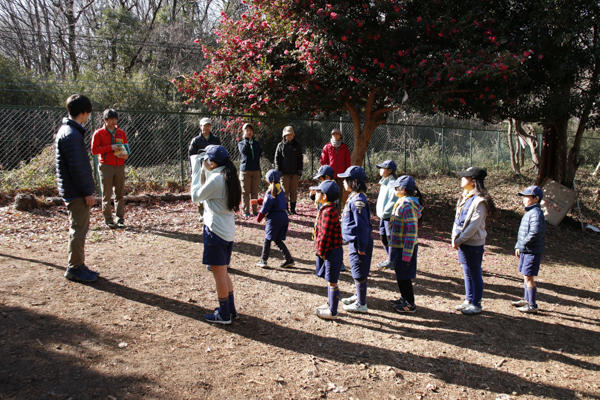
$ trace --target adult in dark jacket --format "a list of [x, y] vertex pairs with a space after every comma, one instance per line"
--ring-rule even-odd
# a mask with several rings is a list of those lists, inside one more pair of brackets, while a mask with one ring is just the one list
[[286, 200], [289, 204], [289, 213], [296, 214], [296, 208], [298, 185], [299, 179], [302, 175], [303, 171], [303, 156], [301, 144], [295, 140], [295, 132], [291, 126], [286, 126], [283, 130], [283, 138], [277, 147], [275, 157], [275, 169], [279, 171], [282, 176], [282, 182], [286, 196]]
[[89, 229], [90, 209], [95, 204], [94, 189], [94, 181], [85, 139], [86, 130], [82, 125], [86, 122], [92, 111], [91, 101], [86, 96], [75, 94], [67, 98], [66, 105], [68, 117], [63, 119], [62, 124], [55, 138], [57, 184], [60, 195], [66, 203], [70, 224], [68, 248], [68, 265], [65, 277], [70, 280], [92, 283], [97, 280], [98, 272], [89, 270], [85, 264], [85, 239]]
[[[332, 167], [334, 171], [334, 178], [339, 187], [343, 189], [343, 183], [344, 179], [337, 176], [341, 173], [344, 173], [351, 165], [351, 158], [348, 146], [343, 141], [342, 133], [339, 128], [334, 128], [331, 132], [331, 141], [325, 145], [321, 153], [320, 162], [321, 165], [328, 165]], [[340, 197], [340, 201], [338, 204], [338, 212], [342, 212], [349, 193], [344, 190]]]
[[[253, 138], [254, 129], [252, 124], [247, 123], [242, 126], [243, 137], [238, 143], [238, 149], [241, 155], [240, 172], [239, 178], [242, 186], [242, 208], [245, 217], [250, 217], [250, 199], [257, 199], [261, 176], [260, 160], [261, 154], [261, 147], [259, 142]], [[258, 215], [257, 204], [252, 204], [252, 209], [254, 216]]]
[[[202, 153], [207, 145], [221, 145], [220, 138], [216, 136], [211, 133], [212, 123], [211, 119], [204, 117], [200, 121], [201, 134], [192, 139], [189, 146], [188, 152], [188, 156], [190, 159], [190, 172], [191, 170], [191, 159], [192, 155], [196, 155]], [[201, 223], [203, 220], [203, 203], [198, 203], [198, 210], [200, 215], [199, 219]], [[203, 182], [205, 178], [203, 173], [201, 180]]]

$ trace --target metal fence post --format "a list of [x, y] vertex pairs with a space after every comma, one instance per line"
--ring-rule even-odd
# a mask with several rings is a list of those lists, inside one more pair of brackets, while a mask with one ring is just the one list
[[312, 140], [311, 141], [310, 153], [311, 163], [311, 176], [314, 176], [314, 132], [313, 121], [311, 120], [310, 122], [311, 134], [310, 136]]
[[470, 158], [470, 166], [473, 166], [472, 151], [472, 135], [473, 131], [472, 128], [469, 132], [469, 140]]
[[179, 115], [178, 121], [179, 135], [179, 148], [180, 162], [181, 182], [182, 187], [184, 184], [184, 169], [183, 148], [183, 116], [180, 112]]
[[[100, 179], [98, 172], [98, 157], [97, 155], [93, 155], [93, 162], [94, 176], [97, 182], [98, 187], [99, 195], [101, 198], [103, 196], [102, 189], [102, 187]], [[90, 116], [91, 130], [93, 136], [94, 128], [94, 113], [92, 112]]]
[[[407, 130], [405, 126], [404, 131], [404, 171], [406, 174], [407, 170]], [[413, 128], [414, 130], [414, 127]]]

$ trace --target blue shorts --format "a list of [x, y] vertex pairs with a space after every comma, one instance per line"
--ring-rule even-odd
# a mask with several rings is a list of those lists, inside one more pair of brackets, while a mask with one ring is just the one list
[[414, 246], [412, 258], [409, 262], [402, 261], [402, 257], [403, 249], [396, 248], [392, 248], [392, 260], [397, 278], [398, 280], [416, 279], [417, 265], [418, 244]]
[[369, 234], [369, 240], [366, 247], [365, 251], [366, 255], [359, 255], [357, 250], [353, 242], [349, 242], [349, 258], [350, 262], [351, 272], [353, 279], [360, 279], [367, 278], [370, 273], [370, 266], [372, 257], [373, 247], [373, 237]]
[[539, 271], [541, 262], [541, 254], [527, 254], [521, 253], [519, 263], [518, 270], [522, 275], [527, 276], [538, 276]]
[[343, 261], [343, 249], [344, 248], [340, 247], [335, 249], [329, 250], [326, 254], [326, 259], [324, 260], [318, 256], [316, 258], [316, 275], [321, 278], [324, 278], [327, 282], [334, 283], [338, 282]]
[[379, 232], [381, 236], [385, 235], [386, 236], [389, 238], [391, 236], [389, 223], [390, 225], [390, 220], [389, 218], [387, 219], [381, 219], [379, 225]]
[[214, 233], [204, 224], [203, 235], [203, 242], [204, 246], [203, 259], [203, 264], [212, 266], [229, 265], [231, 257], [233, 245], [233, 242], [227, 242]]

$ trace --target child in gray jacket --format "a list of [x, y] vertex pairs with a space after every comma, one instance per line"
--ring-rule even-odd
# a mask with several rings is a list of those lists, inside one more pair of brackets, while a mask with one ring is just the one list
[[536, 313], [538, 309], [536, 301], [537, 291], [537, 287], [534, 281], [534, 277], [538, 275], [541, 262], [541, 257], [545, 249], [545, 244], [546, 224], [544, 214], [540, 206], [540, 203], [544, 195], [542, 189], [537, 186], [531, 186], [517, 194], [522, 197], [526, 212], [521, 221], [518, 233], [518, 238], [515, 248], [515, 254], [519, 259], [519, 265], [518, 269], [524, 277], [524, 299], [513, 301], [512, 305], [517, 307], [518, 310], [525, 313]]

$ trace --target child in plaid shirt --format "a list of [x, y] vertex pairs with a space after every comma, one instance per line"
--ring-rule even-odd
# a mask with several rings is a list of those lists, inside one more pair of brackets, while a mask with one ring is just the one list
[[423, 207], [419, 204], [421, 195], [412, 177], [405, 175], [388, 184], [395, 189], [398, 199], [394, 207], [390, 221], [390, 246], [392, 250], [391, 256], [396, 274], [398, 284], [401, 295], [401, 299], [391, 301], [395, 311], [414, 313], [416, 309], [412, 281], [416, 277], [418, 244], [417, 245], [418, 229], [418, 221], [421, 216]]
[[325, 279], [328, 283], [328, 303], [317, 308], [316, 313], [319, 318], [326, 319], [336, 319], [338, 315], [339, 294], [338, 281], [342, 265], [343, 255], [341, 227], [336, 201], [339, 197], [339, 187], [335, 181], [324, 181], [318, 186], [309, 188], [316, 192], [316, 201], [322, 205], [318, 212], [313, 233], [313, 237], [315, 241], [316, 253], [316, 275]]

